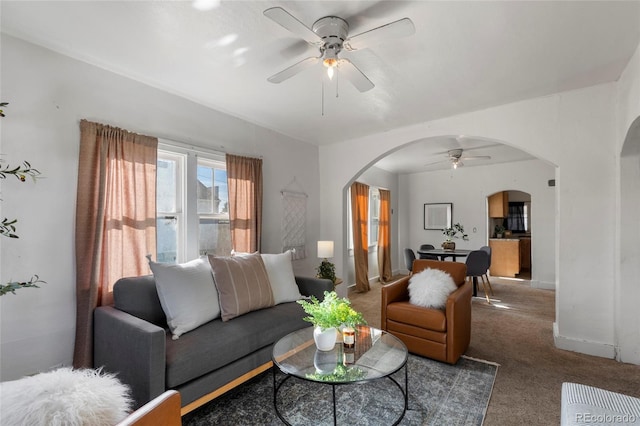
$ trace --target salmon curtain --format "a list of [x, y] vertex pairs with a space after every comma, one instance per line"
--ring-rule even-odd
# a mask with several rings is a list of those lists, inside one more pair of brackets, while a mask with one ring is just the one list
[[391, 195], [389, 190], [379, 189], [380, 199], [378, 230], [378, 244], [377, 249], [379, 277], [380, 281], [385, 282], [389, 281], [392, 275], [391, 258], [391, 243], [390, 239], [391, 235], [390, 227], [391, 217]]
[[351, 197], [354, 256], [355, 276], [356, 284], [355, 288], [357, 292], [366, 292], [370, 290], [368, 275], [368, 220], [369, 186], [359, 182], [354, 182], [351, 186], [350, 191]]
[[156, 184], [157, 138], [139, 135], [113, 127], [82, 120], [80, 124], [80, 143], [76, 211], [75, 247], [76, 257], [76, 331], [73, 366], [77, 368], [93, 367], [93, 312], [96, 307], [113, 303], [112, 285], [122, 277], [148, 274], [148, 263], [144, 255], [151, 254], [156, 257]]
[[232, 247], [234, 251], [252, 253], [261, 250], [262, 207], [263, 191], [262, 168], [262, 159], [245, 157], [227, 154], [226, 159], [230, 223]]

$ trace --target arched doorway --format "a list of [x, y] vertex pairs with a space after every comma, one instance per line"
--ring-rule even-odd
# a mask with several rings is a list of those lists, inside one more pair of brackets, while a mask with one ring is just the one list
[[531, 252], [532, 242], [532, 198], [530, 193], [514, 189], [495, 192], [487, 197], [487, 226], [488, 244], [492, 249], [492, 261], [490, 272], [492, 276], [525, 280], [531, 280], [533, 265]]
[[640, 236], [640, 116], [630, 126], [621, 151], [620, 166], [620, 217], [619, 221], [620, 231], [620, 255], [619, 284], [617, 289], [616, 306], [617, 339], [618, 347], [617, 359], [624, 362], [640, 364], [640, 315], [637, 308], [637, 302], [640, 298], [640, 247], [638, 243]]

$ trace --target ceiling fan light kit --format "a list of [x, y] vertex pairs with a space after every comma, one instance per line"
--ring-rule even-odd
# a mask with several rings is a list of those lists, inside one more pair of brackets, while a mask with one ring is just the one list
[[319, 48], [320, 56], [307, 58], [268, 78], [271, 83], [279, 83], [297, 74], [321, 61], [326, 68], [328, 77], [332, 79], [336, 69], [340, 71], [361, 93], [372, 89], [374, 85], [361, 70], [346, 58], [339, 58], [339, 53], [344, 49], [351, 51], [368, 47], [386, 39], [411, 35], [416, 31], [411, 19], [404, 18], [353, 36], [349, 37], [349, 25], [344, 19], [334, 16], [327, 16], [319, 19], [309, 28], [283, 8], [275, 7], [263, 11], [264, 15], [310, 44]]
[[482, 156], [463, 156], [463, 148], [458, 148], [456, 149], [451, 149], [446, 152], [448, 158], [445, 160], [438, 161], [431, 163], [426, 164], [425, 166], [433, 165], [445, 162], [449, 162], [451, 164], [451, 168], [454, 169], [464, 166], [463, 160], [472, 160], [491, 159], [491, 157], [486, 155]]

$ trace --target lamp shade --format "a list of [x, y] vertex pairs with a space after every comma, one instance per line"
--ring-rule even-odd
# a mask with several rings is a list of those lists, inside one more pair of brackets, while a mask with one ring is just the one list
[[334, 242], [332, 241], [318, 241], [317, 243], [317, 247], [318, 257], [321, 258], [333, 258]]

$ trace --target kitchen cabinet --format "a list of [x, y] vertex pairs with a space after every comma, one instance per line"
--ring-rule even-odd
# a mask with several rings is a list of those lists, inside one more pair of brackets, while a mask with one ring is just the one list
[[527, 237], [520, 237], [520, 266], [521, 270], [531, 270], [531, 238]]
[[492, 250], [492, 258], [490, 268], [490, 273], [492, 276], [515, 277], [520, 271], [521, 266], [520, 245], [520, 239], [489, 239], [489, 245]]
[[504, 191], [492, 195], [488, 198], [488, 202], [489, 218], [506, 218], [508, 215], [508, 192]]

